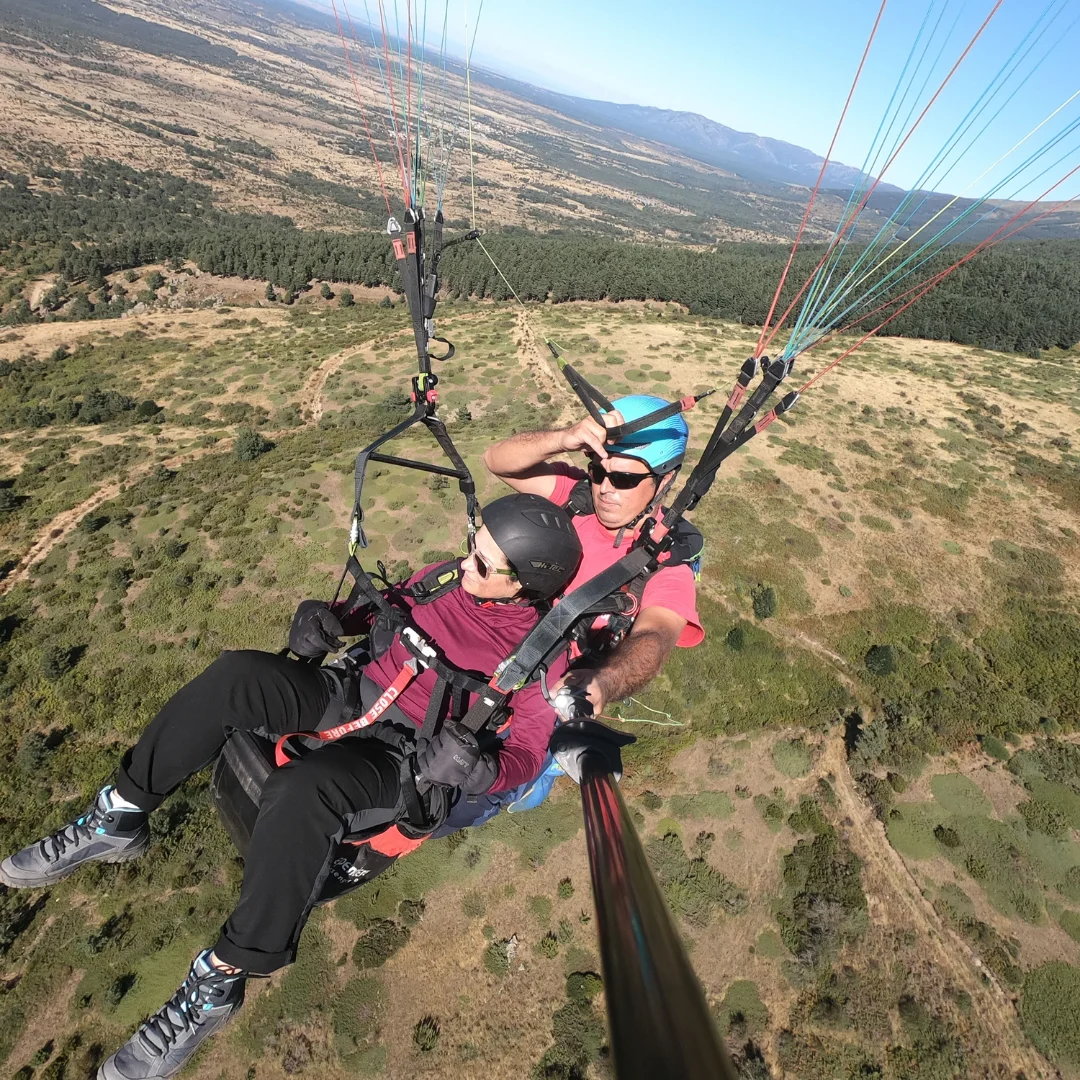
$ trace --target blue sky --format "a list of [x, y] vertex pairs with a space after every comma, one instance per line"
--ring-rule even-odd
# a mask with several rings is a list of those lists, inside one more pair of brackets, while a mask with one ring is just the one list
[[[571, 0], [484, 0], [474, 59], [476, 63], [562, 92], [700, 113], [727, 125], [825, 152], [879, 6], [879, 0]], [[989, 26], [884, 179], [904, 187], [918, 183], [954, 193], [980, 194], [1070, 121], [1080, 120], [1080, 96], [1004, 164], [981, 179], [980, 174], [1080, 87], [1080, 0], [1004, 0]], [[930, 43], [916, 86], [930, 73], [912, 116], [917, 114], [994, 5], [994, 0], [889, 0], [834, 158], [850, 165], [862, 165], [920, 27], [926, 25], [923, 41]], [[961, 146], [994, 116], [988, 131], [960, 156], [956, 169], [922, 178], [924, 168], [1033, 26], [1045, 33]], [[1034, 197], [1080, 160], [1080, 129], [1064, 140], [1054, 155], [1029, 168], [999, 191], [999, 197]], [[450, 0], [451, 35], [463, 41], [464, 14], [475, 20], [478, 0]], [[429, 0], [429, 36], [441, 27], [444, 4]], [[1052, 195], [1061, 198], [1080, 193], [1079, 173]], [[1034, 175], [1064, 153], [1067, 158], [1039, 180]], [[1008, 103], [1009, 92], [1030, 73], [1030, 77]], [[903, 117], [916, 99], [911, 96], [901, 112]], [[352, 11], [362, 11], [361, 0], [353, 0]]]

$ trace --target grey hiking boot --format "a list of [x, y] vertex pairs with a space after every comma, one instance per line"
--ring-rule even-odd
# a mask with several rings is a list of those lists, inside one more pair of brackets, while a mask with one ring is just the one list
[[201, 1043], [223, 1027], [244, 1001], [245, 976], [224, 974], [209, 963], [210, 949], [197, 956], [184, 982], [160, 1010], [146, 1021], [123, 1047], [108, 1058], [99, 1069], [98, 1080], [154, 1080], [173, 1076], [183, 1068]]
[[86, 862], [95, 861], [118, 863], [135, 858], [145, 850], [149, 843], [150, 836], [147, 813], [143, 811], [117, 808], [113, 804], [115, 789], [110, 785], [98, 793], [92, 806], [83, 816], [4, 860], [0, 865], [0, 881], [11, 887], [41, 887], [50, 885], [68, 876]]

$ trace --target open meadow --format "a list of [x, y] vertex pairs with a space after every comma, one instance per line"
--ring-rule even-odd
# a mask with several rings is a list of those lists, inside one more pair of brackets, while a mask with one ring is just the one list
[[[635, 735], [622, 786], [721, 1028], [747, 1077], [1080, 1076], [1080, 749], [1071, 736], [1080, 720], [1080, 432], [1075, 353], [1044, 353], [1039, 361], [936, 342], [886, 338], [866, 346], [806, 394], [798, 407], [731, 458], [693, 518], [708, 540], [698, 594], [707, 642], [675, 657], [640, 700], [614, 708]], [[280, 648], [298, 600], [332, 595], [344, 560], [355, 451], [406, 412], [414, 345], [405, 308], [376, 291], [347, 307], [313, 293], [288, 309], [260, 302], [252, 285], [200, 279], [218, 306], [176, 302], [106, 322], [54, 322], [12, 327], [0, 339], [0, 668], [2, 683], [0, 846], [11, 851], [80, 810], [125, 747], [171, 693], [226, 648]], [[545, 807], [425, 846], [384, 876], [313, 917], [296, 966], [253, 988], [239, 1021], [200, 1055], [195, 1071], [227, 1080], [288, 1075], [493, 1078], [609, 1076], [588, 871], [575, 789], [563, 780]], [[0, 1058], [17, 1077], [80, 1078], [175, 986], [234, 899], [242, 870], [199, 781], [175, 794], [158, 817], [152, 853], [127, 867], [95, 866], [47, 891], [0, 896]], [[500, 493], [479, 462], [488, 442], [523, 429], [571, 421], [579, 410], [541, 344], [549, 337], [607, 394], [719, 391], [688, 416], [699, 452], [757, 332], [660, 304], [513, 305], [444, 300], [438, 328], [459, 349], [440, 370], [441, 411], [477, 477], [482, 501]], [[369, 553], [399, 575], [456, 552], [465, 530], [461, 500], [453, 485], [378, 465], [371, 473], [364, 514]], [[420, 434], [404, 441], [409, 453], [435, 453]]]

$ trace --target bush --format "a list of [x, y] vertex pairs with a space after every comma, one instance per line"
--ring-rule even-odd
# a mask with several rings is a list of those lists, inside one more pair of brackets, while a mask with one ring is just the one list
[[327, 282], [323, 282], [320, 288], [320, 297], [325, 300], [333, 300], [334, 294]]
[[154, 293], [163, 288], [166, 282], [163, 276], [159, 271], [155, 270], [150, 273], [145, 280], [145, 287]]
[[1053, 1061], [1080, 1067], [1080, 969], [1060, 961], [1050, 961], [1028, 972], [1024, 980], [1021, 1002], [1021, 1019], [1025, 1031], [1039, 1049]]
[[725, 639], [726, 645], [733, 651], [741, 651], [745, 647], [746, 639], [745, 631], [742, 624], [737, 624], [728, 631]]
[[959, 836], [953, 828], [940, 824], [934, 827], [934, 835], [938, 842], [946, 847], [953, 848], [959, 847], [961, 842]]
[[380, 1014], [386, 1002], [386, 991], [377, 978], [363, 977], [349, 980], [340, 990], [332, 994], [333, 1005], [332, 1023], [337, 1053], [343, 1058], [349, 1058], [365, 1048], [378, 1032]]
[[493, 974], [501, 977], [509, 973], [509, 963], [508, 942], [504, 940], [496, 940], [490, 942], [484, 951], [483, 958], [484, 967]]
[[604, 989], [604, 982], [595, 971], [576, 971], [566, 977], [566, 996], [572, 1001], [579, 1005], [586, 1005]]
[[1011, 752], [1005, 744], [999, 739], [992, 735], [985, 735], [980, 738], [980, 744], [983, 751], [992, 757], [1002, 761], [1008, 761], [1011, 756]]
[[415, 1026], [413, 1032], [413, 1043], [420, 1052], [429, 1052], [435, 1048], [438, 1042], [440, 1034], [440, 1026], [438, 1020], [434, 1017], [429, 1015], [420, 1019]]
[[250, 427], [243, 427], [238, 432], [234, 446], [234, 455], [237, 460], [244, 462], [252, 461], [272, 449], [274, 444]]
[[881, 677], [888, 676], [896, 671], [896, 656], [893, 645], [874, 645], [867, 652], [864, 659], [867, 669], [874, 675]]
[[799, 778], [807, 775], [811, 770], [813, 761], [811, 752], [800, 737], [792, 740], [778, 740], [774, 745], [771, 752], [771, 757], [774, 765], [779, 772], [790, 778]]
[[353, 961], [360, 969], [368, 969], [381, 966], [407, 943], [411, 932], [408, 927], [401, 926], [391, 920], [381, 919], [371, 924], [358, 940], [353, 950]]
[[557, 891], [559, 898], [565, 900], [572, 898], [574, 894], [574, 887], [570, 878], [566, 877], [561, 880], [558, 884]]
[[47, 736], [40, 731], [30, 730], [23, 738], [15, 757], [15, 764], [19, 771], [25, 775], [34, 778], [40, 778], [40, 774], [50, 754]]
[[536, 943], [535, 950], [539, 956], [550, 959], [556, 957], [559, 951], [560, 945], [557, 937], [554, 933], [548, 932]]
[[751, 590], [753, 609], [755, 617], [760, 620], [765, 620], [775, 615], [778, 609], [778, 598], [775, 590], [771, 585], [759, 584]]
[[145, 399], [135, 408], [136, 416], [141, 419], [149, 419], [155, 416], [162, 411], [162, 407], [151, 399]]
[[41, 659], [41, 672], [46, 679], [52, 682], [57, 681], [73, 667], [75, 662], [73, 650], [53, 644], [49, 644], [42, 650]]
[[355, 302], [353, 292], [348, 289], [342, 289], [338, 294], [339, 307], [348, 308], [353, 307]]

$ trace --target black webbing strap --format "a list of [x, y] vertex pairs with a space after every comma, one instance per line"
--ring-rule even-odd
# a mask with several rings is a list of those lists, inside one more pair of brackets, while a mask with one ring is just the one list
[[[692, 408], [700, 401], [714, 393], [716, 389], [711, 389], [701, 394], [684, 396], [675, 402], [669, 403], [639, 418], [608, 427], [606, 441], [615, 443], [652, 425]], [[556, 348], [549, 342], [548, 347], [557, 360], [564, 376], [593, 419], [601, 425], [605, 424], [601, 409], [608, 413], [614, 410], [613, 404], [569, 363], [562, 360]]]
[[443, 679], [438, 677], [429, 699], [422, 726], [418, 736], [418, 740], [430, 740], [435, 736], [440, 720], [444, 714], [447, 704], [448, 692], [448, 683]]
[[529, 680], [565, 646], [574, 624], [598, 602], [630, 582], [649, 566], [656, 556], [642, 547], [636, 547], [617, 562], [576, 589], [553, 606], [529, 633], [515, 652], [503, 665], [461, 721], [466, 728], [475, 734], [484, 728], [496, 711], [516, 688]]
[[411, 207], [406, 210], [404, 230], [393, 216], [388, 221], [387, 232], [390, 237], [399, 273], [401, 277], [414, 330], [414, 334], [421, 372], [430, 372], [427, 348], [427, 335], [424, 325], [424, 311], [421, 293], [423, 278], [422, 217]]

